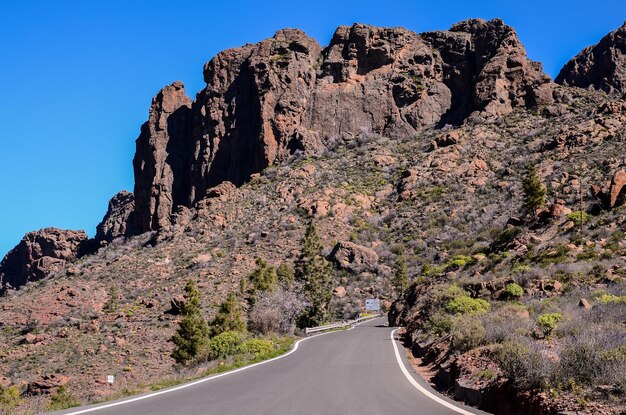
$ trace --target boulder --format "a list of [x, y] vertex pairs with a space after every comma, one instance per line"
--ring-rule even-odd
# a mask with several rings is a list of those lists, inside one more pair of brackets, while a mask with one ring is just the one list
[[609, 190], [609, 196], [608, 207], [611, 208], [615, 207], [618, 202], [622, 192], [624, 185], [626, 185], [626, 171], [620, 170], [614, 173]]
[[342, 298], [346, 296], [346, 291], [345, 287], [341, 286], [339, 286], [334, 288], [333, 293], [337, 298]]
[[564, 199], [560, 199], [556, 198], [554, 202], [550, 208], [550, 212], [549, 213], [552, 218], [557, 218], [568, 214], [572, 212], [568, 207], [566, 207]]
[[30, 232], [26, 234], [19, 244], [6, 255], [0, 264], [0, 293], [5, 293], [8, 288], [16, 289], [32, 281], [40, 280], [64, 268], [66, 264], [75, 261], [81, 246], [88, 238], [84, 231], [64, 230], [53, 228], [45, 228], [38, 231]]
[[329, 259], [339, 267], [354, 273], [368, 272], [376, 272], [379, 258], [377, 253], [372, 249], [350, 242], [345, 241], [337, 243], [330, 254]]

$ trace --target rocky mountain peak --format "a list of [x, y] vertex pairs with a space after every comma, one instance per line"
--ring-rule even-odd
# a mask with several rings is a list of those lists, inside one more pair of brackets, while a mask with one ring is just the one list
[[561, 84], [586, 88], [592, 87], [593, 89], [600, 90], [612, 95], [620, 96], [626, 93], [626, 21], [621, 27], [603, 37], [597, 44], [584, 49], [564, 66], [557, 77], [556, 82]]

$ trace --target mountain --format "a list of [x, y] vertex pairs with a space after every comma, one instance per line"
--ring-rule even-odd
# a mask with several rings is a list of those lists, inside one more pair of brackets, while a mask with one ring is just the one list
[[[434, 382], [464, 400], [501, 413], [552, 413], [575, 410], [585, 413], [623, 410], [624, 380], [608, 374], [625, 371], [623, 321], [626, 242], [623, 235], [626, 174], [623, 150], [626, 103], [621, 78], [624, 68], [623, 27], [572, 59], [553, 83], [538, 63], [529, 60], [514, 30], [499, 20], [472, 19], [454, 25], [449, 30], [417, 34], [402, 28], [381, 28], [360, 24], [339, 27], [326, 48], [296, 28], [280, 30], [270, 39], [219, 53], [204, 66], [205, 88], [190, 100], [181, 82], [174, 82], [157, 93], [136, 142], [134, 191], [115, 194], [93, 240], [81, 232], [49, 228], [29, 234], [0, 263], [0, 341], [0, 384], [22, 384], [25, 396], [42, 396], [66, 382], [82, 402], [116, 394], [101, 380], [101, 373], [114, 374], [131, 389], [178, 373], [169, 354], [184, 285], [192, 277], [204, 299], [203, 315], [212, 317], [229, 292], [238, 293], [243, 308], [253, 307], [244, 285], [261, 260], [274, 267], [294, 268], [301, 253], [304, 232], [311, 220], [317, 227], [326, 258], [334, 265], [333, 295], [327, 309], [335, 319], [348, 318], [361, 310], [364, 298], [381, 297], [392, 322], [406, 326], [405, 343], [435, 375]], [[535, 167], [537, 184], [547, 192], [534, 209], [524, 209], [529, 164]], [[399, 288], [395, 275], [404, 260], [411, 286]], [[569, 367], [577, 360], [588, 366]]]

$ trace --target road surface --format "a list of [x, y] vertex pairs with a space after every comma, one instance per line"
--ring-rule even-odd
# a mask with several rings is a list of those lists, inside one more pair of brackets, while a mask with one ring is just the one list
[[313, 337], [301, 342], [295, 352], [273, 361], [172, 391], [158, 394], [150, 393], [119, 401], [61, 411], [54, 414], [75, 414], [88, 413], [96, 415], [172, 415], [176, 414], [237, 415], [255, 414], [280, 415], [406, 415], [483, 414], [476, 410], [442, 397], [432, 390], [409, 366], [400, 343], [392, 338], [393, 328], [384, 326], [385, 319], [379, 318], [359, 325], [348, 331], [339, 331]]

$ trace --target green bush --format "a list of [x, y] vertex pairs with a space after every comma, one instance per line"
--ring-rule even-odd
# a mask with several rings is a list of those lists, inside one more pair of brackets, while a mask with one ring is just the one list
[[471, 257], [464, 255], [455, 255], [447, 260], [446, 263], [446, 270], [455, 270], [464, 267], [469, 264], [473, 263], [473, 259]]
[[523, 288], [519, 285], [515, 283], [509, 283], [511, 284], [507, 284], [502, 294], [503, 298], [508, 299], [517, 299], [523, 296], [524, 292]]
[[51, 401], [48, 407], [49, 410], [53, 411], [66, 409], [74, 407], [81, 405], [80, 404], [75, 397], [69, 390], [66, 385], [61, 385], [57, 391], [57, 393], [51, 396]]
[[209, 347], [210, 357], [214, 359], [227, 357], [239, 353], [243, 340], [243, 333], [232, 331], [226, 331], [212, 338], [209, 342], [208, 349]]
[[4, 413], [11, 414], [15, 408], [19, 405], [20, 401], [20, 392], [18, 386], [11, 386], [6, 388], [0, 387], [0, 413]]
[[586, 212], [582, 211], [575, 211], [567, 215], [567, 218], [575, 223], [576, 226], [580, 226], [582, 218], [583, 224], [588, 222], [588, 215]]
[[483, 312], [488, 311], [491, 305], [486, 301], [482, 299], [475, 299], [468, 296], [460, 296], [445, 303], [445, 310], [453, 314], [471, 314]]
[[603, 304], [626, 304], [626, 296], [618, 296], [611, 294], [602, 294], [598, 299], [599, 302]]
[[274, 348], [272, 341], [265, 339], [256, 338], [245, 341], [238, 347], [238, 352], [242, 354], [252, 354], [256, 356], [265, 355], [269, 354]]
[[562, 319], [562, 315], [559, 313], [545, 313], [538, 316], [536, 320], [537, 325], [543, 330], [545, 334], [549, 334], [556, 328], [558, 324]]

